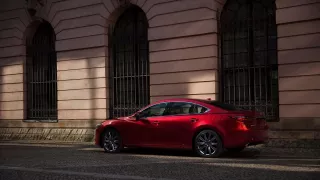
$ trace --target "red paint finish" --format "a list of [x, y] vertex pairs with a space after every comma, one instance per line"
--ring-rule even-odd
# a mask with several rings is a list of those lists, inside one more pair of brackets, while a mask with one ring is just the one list
[[[95, 144], [101, 146], [101, 139], [105, 128], [114, 128], [119, 131], [123, 141], [123, 146], [170, 148], [192, 149], [193, 145], [193, 139], [197, 134], [200, 131], [204, 129], [211, 129], [217, 132], [222, 138], [224, 148], [230, 148], [265, 143], [268, 139], [268, 126], [265, 121], [258, 112], [237, 110], [228, 105], [226, 106], [216, 101], [191, 99], [169, 99], [156, 102], [130, 116], [107, 120], [97, 126], [95, 136]], [[136, 114], [143, 114], [150, 107], [154, 107], [162, 103], [166, 104], [165, 110], [162, 109], [163, 114], [136, 119]], [[189, 112], [172, 113], [173, 103], [187, 103], [189, 106], [194, 105], [198, 107], [197, 112], [193, 111], [189, 107]], [[199, 110], [205, 110], [204, 112]]]

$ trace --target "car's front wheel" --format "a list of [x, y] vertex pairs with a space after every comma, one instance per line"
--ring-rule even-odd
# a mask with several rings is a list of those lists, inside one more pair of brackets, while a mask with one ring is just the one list
[[122, 140], [120, 134], [117, 130], [111, 128], [107, 128], [104, 132], [102, 141], [103, 143], [103, 147], [105, 152], [110, 153], [117, 153], [121, 151], [122, 147]]
[[199, 156], [204, 157], [209, 157], [207, 158], [215, 157], [219, 157], [223, 152], [223, 146], [222, 141], [220, 137], [215, 131], [211, 130], [202, 130], [202, 131], [198, 133], [194, 139], [194, 150]]

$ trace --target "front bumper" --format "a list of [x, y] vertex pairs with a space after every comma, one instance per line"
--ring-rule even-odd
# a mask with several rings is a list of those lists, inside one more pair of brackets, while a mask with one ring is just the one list
[[103, 127], [102, 124], [98, 124], [97, 126], [96, 124], [95, 135], [95, 145], [100, 146], [98, 147], [102, 147], [101, 144], [101, 136], [103, 131]]

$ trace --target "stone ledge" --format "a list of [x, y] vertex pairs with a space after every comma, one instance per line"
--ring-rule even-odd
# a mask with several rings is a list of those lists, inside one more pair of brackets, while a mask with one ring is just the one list
[[35, 140], [39, 141], [43, 140], [64, 141], [88, 142], [90, 142], [94, 140], [94, 129], [60, 129], [54, 128], [50, 129], [44, 128], [0, 128], [0, 140]]
[[25, 134], [17, 135], [7, 134], [4, 134], [0, 135], [0, 140], [37, 140], [39, 141], [44, 140], [63, 141], [67, 141], [86, 142], [92, 142], [94, 139], [94, 135], [52, 135], [44, 136], [40, 134], [39, 135], [35, 134]]
[[267, 147], [282, 148], [304, 148], [309, 149], [307, 148], [314, 149], [320, 149], [320, 140], [302, 139], [270, 139], [268, 143], [264, 145]]
[[304, 130], [305, 131], [290, 130], [292, 131], [287, 130], [283, 131], [279, 130], [270, 130], [269, 133], [269, 137], [272, 139], [301, 139], [320, 140], [320, 131], [316, 131], [312, 130], [308, 131]]
[[297, 117], [295, 118], [280, 118], [280, 121], [278, 122], [268, 122], [268, 126], [269, 125], [271, 130], [281, 131], [282, 130], [288, 130], [293, 131], [297, 130], [314, 131], [320, 131], [320, 117], [313, 117], [305, 118], [301, 117]]

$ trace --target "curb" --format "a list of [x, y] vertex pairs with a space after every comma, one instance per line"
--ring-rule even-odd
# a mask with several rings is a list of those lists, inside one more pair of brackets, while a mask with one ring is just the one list
[[28, 140], [13, 140], [15, 141], [9, 140], [2, 140], [1, 142], [0, 140], [0, 144], [5, 143], [23, 144], [48, 144], [61, 145], [59, 144], [64, 145], [91, 145], [95, 146], [95, 143], [93, 142], [86, 142], [70, 141], [44, 141]]

